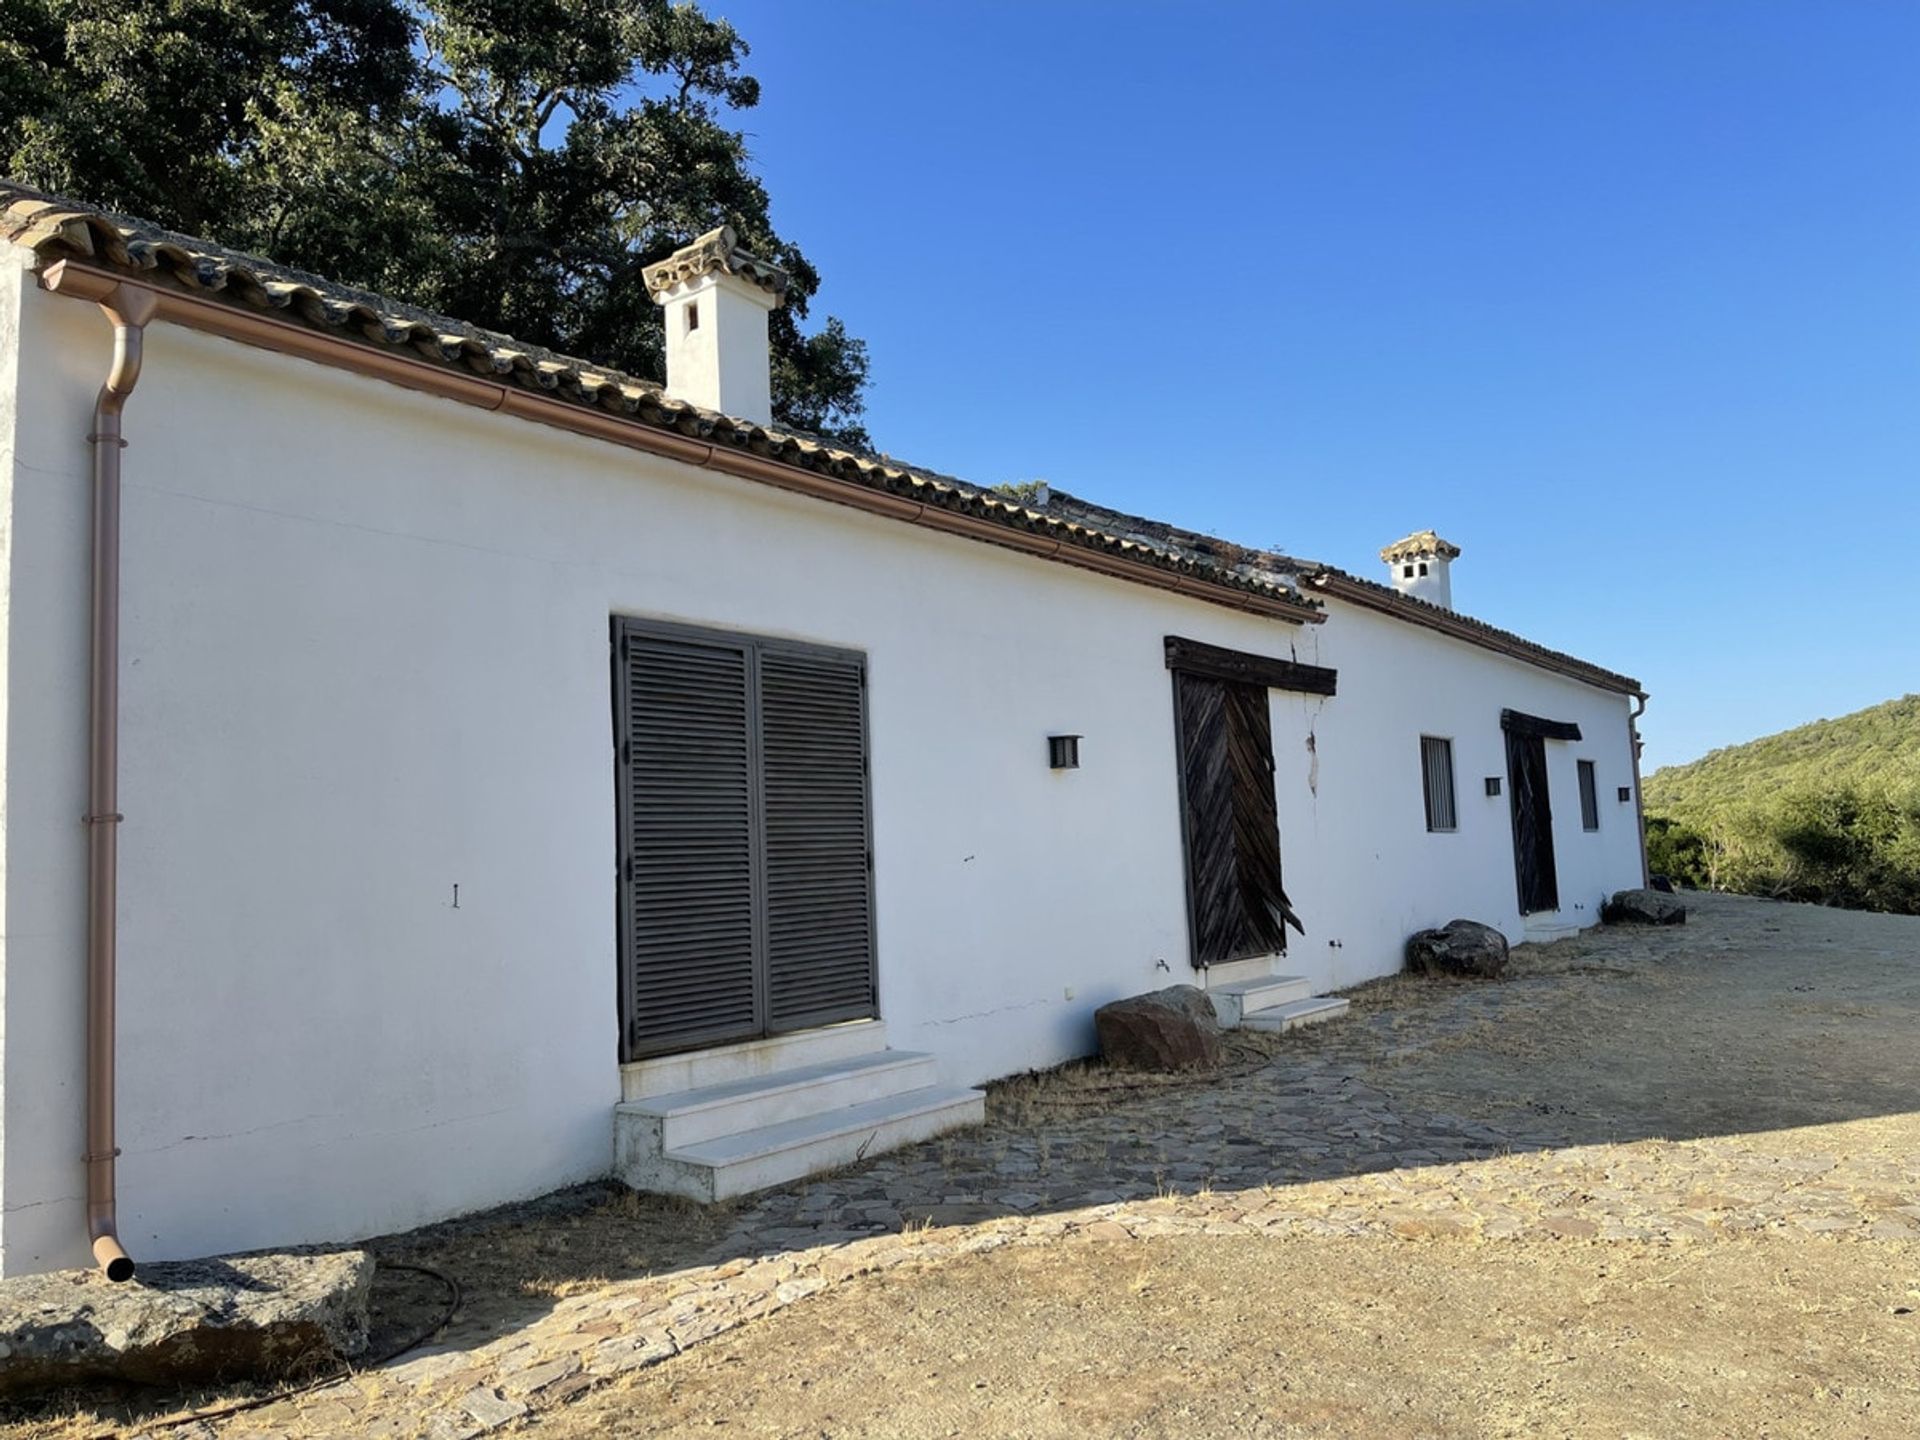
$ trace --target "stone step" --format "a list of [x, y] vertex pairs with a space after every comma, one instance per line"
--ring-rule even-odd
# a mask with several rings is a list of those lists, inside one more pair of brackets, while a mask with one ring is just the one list
[[887, 1047], [885, 1023], [876, 1019], [852, 1021], [795, 1033], [623, 1063], [622, 1068], [622, 1100], [629, 1101], [764, 1076], [785, 1070], [884, 1051]]
[[936, 1057], [924, 1053], [887, 1050], [779, 1070], [769, 1074], [628, 1101], [616, 1107], [618, 1122], [657, 1132], [648, 1137], [657, 1151], [665, 1152], [720, 1136], [756, 1129], [934, 1085], [938, 1078]]
[[1317, 996], [1289, 1002], [1247, 1015], [1240, 1022], [1240, 1028], [1276, 1032], [1336, 1019], [1346, 1014], [1350, 1007], [1349, 1001], [1339, 997]]
[[623, 1179], [636, 1188], [682, 1195], [706, 1203], [728, 1199], [833, 1169], [984, 1120], [985, 1095], [981, 1090], [950, 1086], [927, 1087], [675, 1148], [651, 1157], [629, 1154], [618, 1156]]
[[1576, 921], [1560, 919], [1556, 917], [1545, 917], [1538, 919], [1529, 918], [1523, 922], [1523, 943], [1549, 944], [1579, 934], [1583, 927]]
[[1243, 1017], [1311, 996], [1311, 982], [1304, 978], [1293, 976], [1269, 976], [1258, 979], [1231, 983], [1208, 989], [1206, 993], [1212, 998], [1221, 1025], [1229, 1027], [1239, 1024]]

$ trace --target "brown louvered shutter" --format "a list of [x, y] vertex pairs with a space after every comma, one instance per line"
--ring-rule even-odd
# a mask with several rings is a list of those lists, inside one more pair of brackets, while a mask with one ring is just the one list
[[754, 813], [757, 805], [751, 695], [751, 651], [745, 643], [669, 638], [625, 627], [616, 646], [622, 870], [621, 893], [623, 1054], [628, 1058], [751, 1037], [759, 1032], [756, 997]]
[[874, 1014], [874, 960], [869, 857], [864, 668], [859, 655], [765, 645], [759, 656], [760, 723], [764, 801], [765, 927], [770, 1031], [786, 1031]]

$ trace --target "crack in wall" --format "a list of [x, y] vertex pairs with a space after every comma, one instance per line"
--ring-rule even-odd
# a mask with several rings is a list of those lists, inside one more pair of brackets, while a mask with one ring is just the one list
[[1046, 999], [1036, 999], [943, 1019], [930, 1020], [923, 1022], [922, 1028], [938, 1028], [1030, 1009], [1054, 1003]]

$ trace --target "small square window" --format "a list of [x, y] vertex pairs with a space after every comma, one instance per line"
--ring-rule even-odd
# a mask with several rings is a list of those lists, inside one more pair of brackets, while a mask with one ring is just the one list
[[1414, 574], [1414, 569], [1413, 564], [1403, 564], [1403, 578], [1413, 578]]
[[1426, 562], [1420, 562], [1417, 567], [1419, 576], [1424, 577], [1428, 575], [1428, 566]]

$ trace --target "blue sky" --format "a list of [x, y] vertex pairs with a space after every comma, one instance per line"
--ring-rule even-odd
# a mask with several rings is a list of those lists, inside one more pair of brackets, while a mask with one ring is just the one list
[[1465, 547], [1453, 577], [1460, 609], [1639, 677], [1654, 696], [1644, 724], [1649, 767], [1920, 688], [1920, 92], [1920, 4], [1866, 0], [1297, 0], [1265, 5], [791, 3], [709, 0], [748, 37], [765, 98], [743, 118], [782, 228], [825, 274], [814, 314], [837, 314], [872, 345], [871, 432], [890, 453], [984, 483], [1040, 478], [1100, 501], [1378, 575], [1377, 547], [1428, 525]]

